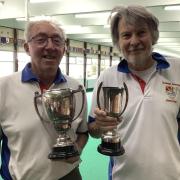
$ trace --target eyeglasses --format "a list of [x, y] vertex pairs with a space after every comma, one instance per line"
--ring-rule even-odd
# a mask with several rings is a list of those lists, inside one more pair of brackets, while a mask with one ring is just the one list
[[65, 40], [64, 40], [58, 35], [49, 36], [45, 34], [40, 34], [36, 35], [30, 38], [31, 39], [27, 41], [30, 42], [32, 41], [39, 46], [43, 47], [47, 45], [48, 41], [49, 37], [50, 38], [54, 46], [59, 47], [64, 47], [65, 45]]

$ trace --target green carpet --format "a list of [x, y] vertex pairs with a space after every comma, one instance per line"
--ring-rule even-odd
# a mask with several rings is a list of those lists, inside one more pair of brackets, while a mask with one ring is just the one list
[[80, 165], [80, 169], [83, 180], [108, 180], [108, 164], [109, 158], [106, 156], [102, 155], [96, 151], [97, 147], [100, 142], [100, 140], [92, 139], [94, 138], [89, 138], [88, 144], [86, 146], [83, 152], [81, 157], [82, 161]]
[[[109, 157], [103, 155], [97, 152], [97, 146], [99, 145], [100, 141], [100, 139], [96, 139], [89, 137], [88, 143], [83, 151], [82, 155], [81, 157], [82, 161], [80, 165], [80, 169], [83, 179], [84, 180], [108, 180], [108, 167]], [[88, 111], [89, 113], [91, 102], [92, 92], [88, 92], [87, 95], [88, 107]]]

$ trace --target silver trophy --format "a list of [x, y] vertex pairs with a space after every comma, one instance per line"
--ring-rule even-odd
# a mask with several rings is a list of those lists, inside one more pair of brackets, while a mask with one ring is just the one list
[[[99, 109], [104, 109], [108, 116], [115, 117], [119, 119], [124, 112], [127, 106], [128, 100], [128, 90], [126, 85], [124, 82], [123, 85], [124, 87], [121, 88], [117, 87], [102, 87], [103, 82], [101, 82], [98, 88], [97, 93], [97, 104]], [[121, 144], [120, 136], [117, 131], [117, 129], [112, 129], [114, 130], [108, 131], [103, 133], [101, 137], [101, 143], [98, 147], [98, 152], [105, 155], [112, 156], [118, 156], [124, 154], [125, 151], [122, 145]], [[99, 99], [101, 89], [103, 89], [103, 97], [104, 103], [103, 108], [101, 107]], [[124, 94], [126, 98], [124, 100]], [[124, 107], [121, 106], [124, 105]], [[125, 91], [125, 95], [124, 93]]]
[[[79, 153], [74, 143], [71, 139], [67, 133], [67, 131], [71, 128], [71, 124], [74, 120], [78, 118], [82, 111], [84, 104], [84, 95], [85, 93], [82, 86], [79, 86], [77, 90], [73, 90], [69, 88], [65, 89], [55, 89], [45, 90], [41, 95], [37, 92], [35, 92], [34, 103], [35, 109], [37, 113], [41, 120], [41, 121], [45, 121], [40, 113], [38, 106], [39, 102], [41, 102], [41, 109], [43, 109], [47, 115], [50, 123], [52, 124], [58, 135], [58, 138], [56, 139], [56, 143], [52, 148], [52, 150], [48, 156], [49, 159], [55, 159], [53, 160], [62, 159], [79, 155]], [[82, 95], [82, 103], [80, 111], [75, 118], [75, 108], [76, 104], [75, 93], [78, 93], [79, 91]]]

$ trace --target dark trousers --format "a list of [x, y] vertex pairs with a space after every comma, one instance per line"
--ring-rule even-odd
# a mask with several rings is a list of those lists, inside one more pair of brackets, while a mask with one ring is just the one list
[[82, 178], [78, 167], [75, 168], [75, 169], [70, 172], [70, 173], [59, 179], [60, 180], [82, 180]]

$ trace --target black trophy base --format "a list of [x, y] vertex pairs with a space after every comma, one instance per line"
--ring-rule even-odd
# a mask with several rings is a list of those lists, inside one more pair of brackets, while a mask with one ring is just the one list
[[48, 158], [52, 160], [56, 160], [65, 159], [71, 157], [78, 156], [79, 154], [78, 150], [74, 147], [76, 146], [70, 145], [72, 146], [66, 146], [62, 147], [58, 146], [57, 147], [53, 147], [52, 151], [48, 156]]
[[99, 153], [104, 154], [102, 155], [113, 156], [119, 156], [124, 154], [125, 153], [125, 149], [123, 147], [119, 141], [119, 143], [103, 142], [98, 146], [98, 147], [97, 149]]

